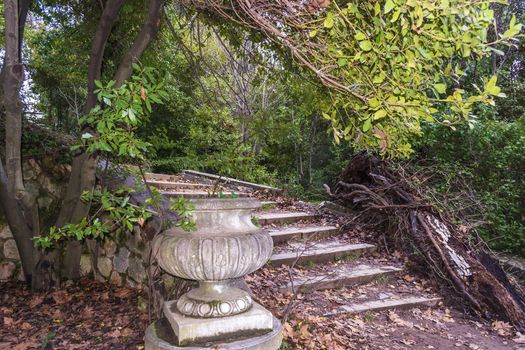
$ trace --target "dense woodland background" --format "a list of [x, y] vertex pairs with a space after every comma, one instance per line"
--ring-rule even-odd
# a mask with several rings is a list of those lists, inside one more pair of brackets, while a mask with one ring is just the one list
[[[359, 150], [346, 141], [335, 142], [328, 130], [331, 123], [322, 116], [323, 107], [330, 104], [330, 96], [312, 74], [291, 64], [289, 53], [271, 46], [259, 34], [241, 30], [239, 26], [196, 15], [171, 3], [165, 8], [162, 29], [140, 60], [142, 66], [155, 67], [163, 78], [169, 96], [164, 104], [156, 106], [139, 131], [140, 138], [152, 144], [147, 159], [152, 172], [175, 173], [184, 169], [200, 170], [286, 188], [292, 196], [316, 201], [326, 198], [322, 184], [332, 185], [353, 154]], [[410, 169], [433, 169], [433, 175], [425, 184], [443, 205], [453, 206], [473, 223], [494, 249], [525, 256], [525, 72], [522, 45], [525, 39], [519, 38], [519, 46], [502, 48], [504, 55], [493, 55], [470, 65], [460, 84], [469, 91], [483, 76], [498, 75], [498, 83], [507, 97], [497, 99], [497, 105], [477, 107], [471, 122], [454, 127], [430, 123], [423, 126], [423, 134], [413, 140], [415, 151], [407, 160], [395, 160]], [[80, 132], [79, 119], [83, 114], [86, 97], [86, 80], [91, 42], [85, 38], [92, 36], [102, 10], [98, 1], [43, 0], [34, 2], [27, 25], [24, 52], [27, 74], [23, 90], [25, 122], [60, 134], [78, 136]], [[104, 72], [115, 71], [124, 49], [131, 44], [143, 21], [144, 1], [127, 1], [110, 35], [104, 57]], [[56, 154], [58, 160], [68, 161], [69, 153], [57, 151], [56, 138], [49, 138], [46, 133], [23, 133], [23, 157]], [[513, 13], [522, 23], [525, 3], [512, 0], [510, 6], [494, 6], [498, 23], [507, 23]], [[100, 79], [108, 82], [112, 76], [108, 73]]]

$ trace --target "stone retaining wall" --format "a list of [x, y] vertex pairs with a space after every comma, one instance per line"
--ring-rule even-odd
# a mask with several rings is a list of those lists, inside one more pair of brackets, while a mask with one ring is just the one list
[[[92, 275], [97, 279], [110, 282], [119, 285], [127, 285], [133, 287], [141, 287], [147, 280], [146, 271], [144, 263], [148, 249], [141, 237], [141, 230], [137, 227], [132, 233], [128, 232], [116, 236], [114, 240], [107, 240], [99, 244], [98, 250], [97, 262], [98, 272], [94, 273], [93, 268], [92, 257], [86, 244], [81, 257], [81, 272], [83, 276]], [[27, 159], [23, 164], [24, 181], [27, 189], [36, 195], [43, 227], [53, 226], [57, 211], [60, 207], [65, 189], [64, 185], [68, 180], [70, 169], [68, 164], [59, 164], [50, 158], [42, 159]], [[20, 280], [24, 279], [17, 247], [10, 230], [0, 214], [0, 281], [16, 279]]]
[[23, 275], [20, 268], [20, 259], [17, 247], [10, 230], [6, 225], [0, 225], [0, 281], [18, 278], [23, 279]]
[[[147, 284], [146, 262], [149, 248], [142, 240], [140, 230], [136, 229], [133, 233], [129, 233], [124, 237], [116, 241], [107, 239], [95, 249], [95, 244], [92, 245], [94, 251], [98, 250], [97, 267], [98, 271], [95, 273], [93, 269], [94, 265], [91, 254], [87, 246], [84, 247], [80, 265], [82, 276], [92, 276], [99, 280], [104, 281], [121, 286], [128, 286], [136, 288], [141, 288]], [[0, 224], [0, 281], [11, 280], [15, 279], [22, 280], [24, 279], [21, 268], [20, 259], [17, 248], [9, 227], [4, 224]]]

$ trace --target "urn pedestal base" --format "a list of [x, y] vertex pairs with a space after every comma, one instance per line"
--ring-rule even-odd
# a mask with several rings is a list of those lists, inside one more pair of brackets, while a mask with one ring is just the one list
[[183, 315], [177, 310], [175, 302], [165, 302], [164, 309], [165, 319], [157, 321], [148, 327], [145, 338], [145, 350], [200, 350], [209, 349], [232, 350], [279, 350], [282, 340], [282, 327], [279, 321], [267, 310], [255, 302], [251, 309], [239, 315], [211, 319], [187, 317]]

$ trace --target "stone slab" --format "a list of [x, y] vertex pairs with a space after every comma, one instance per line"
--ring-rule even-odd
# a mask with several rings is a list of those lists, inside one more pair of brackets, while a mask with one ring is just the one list
[[328, 237], [337, 233], [339, 229], [334, 226], [309, 226], [307, 227], [299, 227], [285, 228], [277, 230], [269, 231], [269, 233], [272, 238], [274, 243], [280, 243], [292, 240], [292, 239], [311, 240], [319, 239]]
[[263, 210], [268, 209], [270, 209], [276, 207], [278, 203], [275, 201], [261, 201], [261, 207]]
[[391, 266], [372, 267], [367, 265], [360, 265], [354, 268], [349, 268], [330, 274], [323, 274], [307, 279], [294, 279], [293, 287], [291, 282], [280, 287], [279, 290], [283, 292], [291, 292], [294, 288], [301, 291], [331, 289], [341, 288], [346, 286], [350, 286], [367, 283], [382, 276], [388, 276], [402, 271], [402, 269]]
[[201, 344], [197, 344], [181, 347], [174, 345], [176, 342], [176, 338], [168, 322], [164, 320], [160, 320], [155, 322], [147, 328], [145, 336], [145, 350], [237, 350], [277, 350], [281, 348], [282, 338], [282, 324], [274, 317], [271, 331], [261, 335], [248, 335], [242, 338], [235, 338], [207, 343]]
[[375, 311], [379, 311], [393, 309], [407, 309], [417, 307], [435, 307], [441, 300], [441, 298], [411, 297], [396, 299], [375, 300], [357, 304], [340, 306], [338, 311], [325, 314], [325, 316], [330, 316], [349, 313], [351, 314]]
[[232, 178], [202, 172], [190, 170], [184, 170], [183, 172], [190, 175], [208, 178], [221, 181], [225, 183], [230, 183], [260, 190], [268, 190], [272, 192], [281, 192], [282, 190], [274, 187], [253, 183]]
[[180, 175], [161, 174], [151, 173], [145, 173], [145, 177], [147, 181], [158, 181], [156, 180], [165, 181], [169, 181], [173, 182], [180, 181], [181, 177]]
[[364, 243], [358, 244], [344, 244], [333, 246], [324, 246], [320, 245], [312, 248], [296, 249], [295, 251], [280, 253], [272, 255], [270, 262], [271, 266], [291, 265], [295, 263], [298, 264], [304, 264], [309, 262], [316, 263], [331, 261], [351, 256], [359, 256], [365, 253], [372, 252], [377, 248], [373, 245]]
[[285, 213], [265, 213], [257, 214], [256, 217], [258, 221], [261, 225], [276, 224], [294, 223], [303, 220], [310, 220], [315, 218], [316, 216], [312, 214], [301, 212], [289, 212]]
[[[185, 198], [197, 199], [204, 198], [212, 197], [212, 198], [218, 197], [218, 191], [212, 196], [211, 192], [201, 191], [187, 191], [189, 192], [181, 191], [162, 191], [161, 189], [160, 193], [165, 196], [170, 197], [179, 197], [181, 196]], [[249, 194], [241, 192], [232, 192], [237, 196], [243, 198], [248, 197]], [[231, 191], [225, 191], [221, 193], [226, 197], [233, 195]]]
[[187, 189], [208, 188], [213, 189], [215, 185], [207, 184], [193, 183], [179, 182], [159, 180], [148, 180], [147, 183], [152, 186], [165, 189]]
[[270, 331], [273, 327], [273, 314], [255, 302], [250, 310], [237, 315], [218, 318], [195, 318], [186, 316], [180, 313], [176, 307], [176, 301], [169, 301], [164, 303], [163, 311], [174, 332], [177, 337], [179, 346], [186, 345], [197, 342], [211, 341], [224, 338], [230, 335]]

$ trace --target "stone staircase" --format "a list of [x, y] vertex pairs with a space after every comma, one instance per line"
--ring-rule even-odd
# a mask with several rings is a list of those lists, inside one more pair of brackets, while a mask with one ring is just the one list
[[[437, 305], [441, 298], [431, 294], [415, 291], [411, 293], [391, 291], [378, 294], [372, 282], [383, 280], [387, 281], [403, 272], [403, 267], [390, 265], [378, 261], [372, 256], [376, 249], [374, 245], [341, 237], [338, 226], [325, 222], [319, 223], [316, 213], [301, 211], [277, 211], [270, 207], [262, 210], [255, 216], [257, 220], [272, 236], [275, 246], [274, 253], [269, 264], [274, 267], [287, 266], [292, 267], [292, 271], [298, 270], [298, 274], [282, 282], [277, 289], [283, 293], [295, 293], [310, 294], [328, 290], [336, 291], [338, 289], [359, 286], [366, 292], [358, 298], [363, 302], [350, 301], [335, 308], [326, 308], [321, 305], [312, 305], [324, 316], [353, 313], [364, 313], [389, 309], [403, 309], [415, 307], [431, 307]], [[368, 296], [366, 284], [371, 284]]]
[[[269, 232], [276, 248], [268, 265], [277, 268], [284, 266], [291, 268], [290, 276], [276, 275], [277, 293], [300, 293], [315, 296], [317, 292], [322, 301], [324, 296], [318, 293], [332, 292], [337, 295], [341, 294], [335, 306], [329, 303], [311, 302], [310, 308], [322, 316], [330, 316], [342, 314], [365, 313], [389, 309], [403, 309], [415, 307], [431, 307], [437, 305], [441, 298], [431, 293], [409, 288], [396, 288], [395, 281], [403, 272], [403, 266], [394, 265], [376, 257], [376, 247], [372, 244], [364, 243], [353, 237], [346, 236], [341, 233], [337, 223], [328, 221], [316, 212], [314, 207], [305, 205], [299, 210], [295, 207], [288, 208], [272, 201], [263, 201], [261, 209], [254, 217], [255, 222]], [[189, 198], [203, 198], [215, 196], [219, 193], [233, 194], [240, 197], [254, 196], [254, 190], [262, 190], [276, 193], [278, 189], [231, 179], [221, 181], [218, 177], [190, 171], [177, 175], [147, 174], [147, 183], [158, 188], [166, 197], [181, 196]], [[301, 302], [308, 303], [308, 297]], [[346, 292], [339, 293], [340, 288]], [[353, 297], [346, 297], [350, 293]]]

